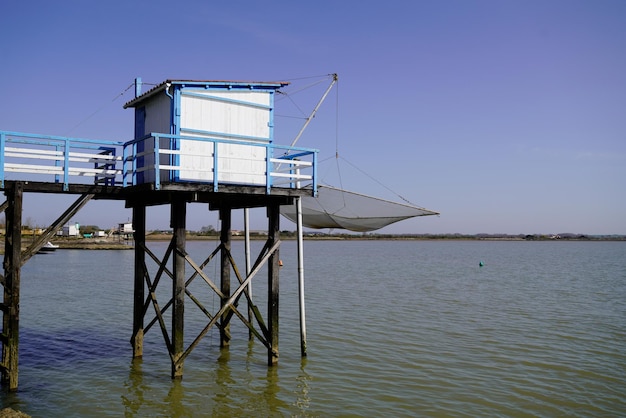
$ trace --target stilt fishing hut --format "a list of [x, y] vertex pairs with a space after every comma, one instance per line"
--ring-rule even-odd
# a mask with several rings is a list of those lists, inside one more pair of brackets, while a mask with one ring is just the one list
[[[184, 360], [212, 326], [220, 329], [220, 346], [228, 346], [230, 338], [229, 323], [233, 315], [237, 315], [268, 348], [268, 365], [276, 364], [278, 357], [279, 209], [281, 205], [291, 205], [296, 197], [312, 193], [297, 187], [301, 180], [314, 181], [316, 151], [279, 146], [273, 143], [274, 119], [274, 93], [288, 83], [273, 83], [217, 81], [185, 81], [169, 80], [140, 95], [124, 106], [135, 109], [135, 139], [126, 145], [125, 154], [134, 156], [124, 161], [132, 166], [127, 172], [136, 192], [126, 202], [133, 210], [136, 246], [135, 301], [132, 344], [135, 356], [141, 356], [145, 317], [150, 304], [154, 307], [156, 318], [163, 332], [172, 362], [172, 377], [182, 377]], [[188, 201], [208, 203], [210, 209], [219, 211], [221, 222], [220, 245], [203, 264], [219, 253], [221, 266], [219, 286], [203, 273], [202, 266], [191, 261], [185, 250], [185, 205]], [[173, 286], [172, 299], [162, 308], [154, 298], [154, 289], [161, 277], [149, 278], [145, 265], [145, 256], [149, 251], [145, 244], [145, 206], [170, 203], [173, 238], [159, 269], [164, 272], [168, 256], [173, 258], [172, 277]], [[231, 211], [237, 208], [266, 207], [268, 219], [268, 234], [267, 241], [247, 276], [241, 275], [231, 255]], [[208, 324], [188, 347], [183, 347], [184, 303], [186, 294], [207, 314]], [[268, 270], [268, 314], [265, 323], [248, 291], [249, 283], [265, 262]], [[222, 299], [218, 313], [210, 314], [199, 301], [189, 294], [186, 284], [197, 276], [201, 277]], [[248, 320], [237, 308], [237, 302], [245, 295], [252, 314]], [[169, 307], [172, 311], [171, 333], [169, 337], [161, 313]], [[235, 274], [238, 287], [231, 290], [231, 273]], [[187, 265], [194, 271], [189, 281], [184, 273]]]
[[[0, 131], [0, 186], [7, 198], [1, 208], [6, 214], [6, 230], [3, 285], [4, 300], [0, 307], [3, 315], [1, 376], [11, 391], [17, 389], [20, 269], [33, 254], [91, 198], [124, 200], [127, 207], [132, 208], [135, 246], [133, 329], [131, 341], [134, 357], [142, 357], [144, 334], [155, 325], [159, 326], [171, 360], [171, 378], [182, 378], [185, 359], [213, 327], [218, 328], [222, 348], [230, 345], [230, 320], [236, 315], [267, 348], [267, 363], [272, 366], [278, 362], [279, 264], [279, 208], [316, 193], [316, 150], [274, 144], [274, 95], [287, 82], [255, 82], [168, 80], [143, 93], [141, 79], [135, 79], [135, 98], [123, 106], [135, 111], [134, 138], [128, 142], [98, 141]], [[25, 250], [21, 250], [22, 196], [26, 192], [79, 194], [80, 198]], [[237, 266], [231, 253], [231, 217], [233, 209], [266, 208], [268, 222], [267, 239], [254, 263], [244, 271]], [[196, 263], [186, 251], [186, 209], [188, 203], [205, 203], [212, 210], [219, 211], [221, 226], [219, 245], [205, 260]], [[157, 257], [146, 245], [146, 208], [154, 205], [170, 205], [172, 237], [163, 258]], [[191, 302], [206, 315], [206, 324], [187, 347], [184, 340], [185, 302]], [[264, 318], [249, 292], [250, 282], [266, 265], [268, 287], [267, 312]], [[204, 281], [220, 299], [219, 310], [211, 312], [202, 300], [191, 292], [189, 284], [197, 280]], [[220, 263], [219, 278], [210, 278], [202, 269], [215, 257]], [[171, 282], [171, 298], [157, 301], [156, 288]], [[248, 316], [241, 312], [237, 302], [247, 300]], [[155, 261], [158, 267], [153, 275], [147, 264]], [[12, 173], [18, 180], [8, 180], [6, 173]], [[310, 186], [300, 188], [301, 181]]]
[[[337, 79], [337, 74], [331, 74], [332, 82], [290, 146], [274, 144], [274, 96], [287, 82], [255, 82], [168, 80], [143, 93], [141, 79], [135, 79], [135, 98], [124, 105], [135, 112], [134, 137], [128, 142], [94, 140], [0, 131], [0, 187], [7, 199], [0, 207], [6, 216], [4, 274], [0, 279], [5, 294], [0, 309], [3, 315], [1, 372], [3, 381], [11, 391], [17, 389], [18, 373], [20, 274], [22, 265], [33, 255], [92, 198], [123, 200], [132, 210], [135, 244], [133, 329], [131, 341], [134, 358], [143, 356], [144, 334], [156, 324], [160, 328], [170, 357], [172, 378], [181, 378], [185, 359], [213, 327], [219, 328], [221, 347], [228, 347], [231, 338], [230, 321], [235, 315], [248, 327], [250, 337], [257, 337], [267, 349], [268, 365], [277, 364], [278, 346], [280, 214], [296, 222], [298, 231], [298, 267], [301, 345], [301, 354], [306, 356], [302, 226], [314, 228], [340, 228], [362, 232], [374, 230], [399, 220], [438, 213], [410, 204], [400, 204], [317, 184], [317, 150], [294, 147]], [[23, 194], [31, 192], [78, 194], [78, 199], [23, 251], [21, 237]], [[268, 222], [267, 239], [253, 264], [246, 263], [245, 273], [237, 266], [231, 253], [231, 219], [233, 209], [244, 209], [245, 224], [249, 208], [266, 208]], [[188, 203], [205, 203], [212, 210], [219, 211], [221, 226], [219, 245], [199, 264], [186, 251], [186, 211]], [[161, 259], [146, 246], [146, 207], [170, 205], [172, 237], [165, 253]], [[190, 301], [206, 315], [206, 324], [186, 347], [184, 337], [185, 303]], [[267, 313], [265, 319], [252, 298], [250, 282], [266, 266], [267, 273]], [[201, 280], [220, 298], [220, 308], [213, 312], [191, 290], [190, 283]], [[203, 269], [217, 256], [220, 264], [219, 280], [208, 276]], [[157, 299], [157, 290], [168, 277], [172, 282], [166, 303]], [[247, 300], [247, 317], [237, 306], [241, 299]], [[152, 276], [147, 261], [154, 261], [158, 266]], [[250, 260], [250, 245], [246, 242], [246, 261]]]

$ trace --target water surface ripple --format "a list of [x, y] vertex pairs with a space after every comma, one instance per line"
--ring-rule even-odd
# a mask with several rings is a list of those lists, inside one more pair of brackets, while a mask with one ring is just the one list
[[[219, 349], [219, 336], [212, 330], [185, 362], [185, 375], [181, 381], [171, 381], [169, 360], [160, 331], [155, 327], [147, 333], [143, 359], [131, 360], [133, 251], [63, 251], [34, 257], [22, 270], [20, 389], [16, 394], [1, 393], [1, 407], [10, 406], [37, 417], [255, 416], [434, 416], [474, 417], [479, 416], [563, 416], [596, 417], [626, 415], [626, 242], [591, 242], [305, 241], [308, 358], [300, 359], [295, 242], [287, 242], [281, 247], [280, 360], [278, 367], [267, 368], [265, 348], [258, 342], [248, 343], [246, 328], [233, 321], [231, 349]], [[187, 300], [185, 344], [189, 344], [208, 320]], [[198, 279], [191, 287], [209, 310], [218, 310], [219, 302]], [[200, 264], [217, 243], [188, 242], [188, 250], [194, 260]], [[265, 313], [266, 282], [262, 275], [253, 281], [253, 291], [261, 311]], [[166, 276], [159, 297], [164, 306], [171, 288]], [[218, 267], [212, 263], [204, 271], [212, 278], [219, 277]], [[165, 251], [166, 243], [150, 243], [156, 252]], [[234, 252], [241, 254], [242, 243], [234, 242]]]

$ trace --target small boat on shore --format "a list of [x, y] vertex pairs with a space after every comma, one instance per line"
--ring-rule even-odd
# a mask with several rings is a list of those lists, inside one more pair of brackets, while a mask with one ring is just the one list
[[38, 252], [39, 253], [43, 253], [54, 252], [58, 247], [59, 249], [59, 245], [55, 245], [49, 241], [41, 247]]

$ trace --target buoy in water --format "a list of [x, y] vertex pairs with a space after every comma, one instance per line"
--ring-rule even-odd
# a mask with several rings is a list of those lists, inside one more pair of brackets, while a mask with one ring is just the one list
[[479, 267], [483, 267], [484, 266], [484, 262], [482, 261], [479, 262]]
[[278, 263], [279, 267], [282, 267], [283, 265], [282, 259], [281, 261], [280, 259]]

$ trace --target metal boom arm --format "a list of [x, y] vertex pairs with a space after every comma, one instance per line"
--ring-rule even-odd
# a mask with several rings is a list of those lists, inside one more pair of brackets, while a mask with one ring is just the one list
[[309, 116], [299, 132], [291, 144], [291, 147], [295, 146], [295, 145], [300, 138], [306, 128], [311, 121], [314, 117], [319, 108], [322, 104], [332, 88], [338, 80], [338, 75], [335, 73], [330, 75], [332, 75], [333, 79], [331, 83], [326, 90]]

